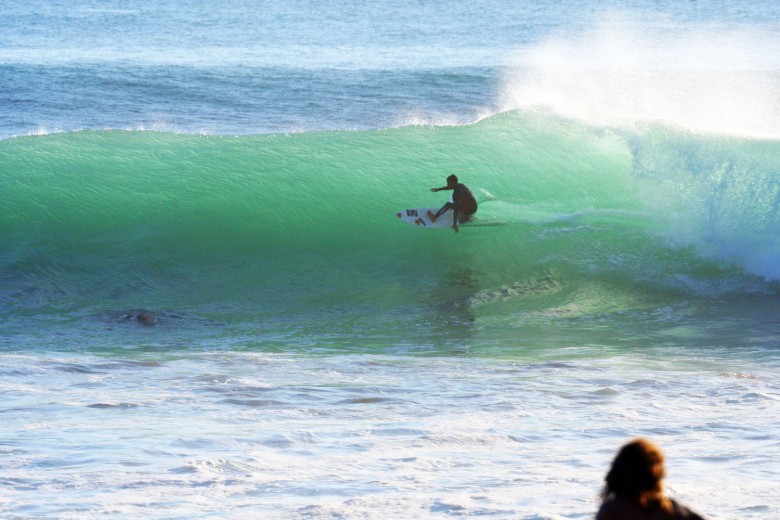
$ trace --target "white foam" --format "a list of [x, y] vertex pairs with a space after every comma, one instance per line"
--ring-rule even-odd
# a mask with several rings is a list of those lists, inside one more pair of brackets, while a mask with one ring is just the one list
[[642, 121], [657, 121], [694, 130], [753, 137], [780, 138], [780, 33], [761, 27], [681, 26], [662, 19], [613, 14], [595, 26], [575, 36], [555, 37], [520, 51], [509, 59], [510, 70], [505, 77], [500, 103], [504, 110], [534, 107], [543, 107], [565, 116], [599, 125], [624, 125]]
[[[486, 360], [456, 357], [427, 358], [371, 356], [304, 357], [256, 353], [188, 354], [181, 359], [140, 367], [88, 356], [31, 360], [5, 354], [6, 378], [39, 388], [36, 393], [6, 388], [5, 427], [11, 440], [0, 465], [8, 484], [0, 515], [33, 514], [70, 518], [108, 514], [200, 517], [213, 513], [233, 518], [249, 511], [262, 518], [341, 516], [424, 518], [445, 514], [526, 518], [569, 518], [594, 513], [603, 477], [617, 448], [635, 434], [650, 436], [668, 453], [669, 480], [675, 496], [709, 514], [731, 517], [744, 508], [778, 507], [780, 491], [767, 483], [777, 480], [777, 446], [770, 442], [777, 435], [776, 359], [708, 351], [705, 361], [698, 351], [628, 353], [601, 359], [607, 351], [592, 346], [577, 353], [556, 349], [553, 355], [565, 363]], [[141, 404], [132, 409], [70, 407], [69, 403], [122, 401], [128, 395]], [[238, 395], [245, 399], [273, 397], [277, 404], [260, 408], [240, 405], [229, 398]], [[55, 379], [44, 369], [53, 362], [88, 370], [59, 372]], [[740, 493], [722, 496], [723, 486], [739, 486]], [[99, 380], [86, 379], [94, 369], [104, 372]], [[733, 378], [736, 370], [755, 377]]]

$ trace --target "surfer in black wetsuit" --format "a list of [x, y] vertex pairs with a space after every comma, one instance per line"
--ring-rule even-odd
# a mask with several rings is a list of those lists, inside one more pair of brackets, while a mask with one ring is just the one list
[[433, 193], [443, 190], [453, 190], [452, 202], [448, 202], [434, 215], [429, 210], [428, 215], [431, 221], [435, 222], [437, 218], [449, 209], [453, 209], [453, 223], [452, 228], [454, 232], [458, 232], [458, 223], [464, 223], [469, 221], [471, 217], [477, 210], [477, 203], [471, 191], [463, 184], [459, 183], [456, 175], [451, 175], [447, 177], [447, 185], [443, 187], [430, 189]]

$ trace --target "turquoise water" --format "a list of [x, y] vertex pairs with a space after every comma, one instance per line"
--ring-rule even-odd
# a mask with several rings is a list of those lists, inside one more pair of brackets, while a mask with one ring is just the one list
[[[523, 2], [249, 3], [231, 0], [215, 5], [193, 2], [33, 2], [4, 5], [0, 18], [0, 258], [0, 389], [4, 430], [0, 437], [0, 511], [8, 517], [303, 518], [592, 518], [610, 458], [622, 443], [636, 435], [650, 436], [668, 453], [669, 493], [711, 518], [774, 518], [780, 509], [778, 465], [780, 258], [780, 47], [777, 5], [758, 2], [638, 2], [527, 4]], [[476, 219], [456, 233], [405, 226], [394, 214], [407, 207], [439, 207], [448, 193], [429, 193], [453, 172], [472, 189], [480, 203]]]
[[[270, 319], [278, 336], [295, 329], [294, 350], [302, 334], [315, 343], [320, 335], [345, 336], [349, 349], [378, 335], [393, 342], [398, 326], [421, 331], [403, 340], [412, 344], [430, 342], [428, 322], [442, 320], [449, 329], [449, 314], [466, 320], [490, 319], [502, 349], [517, 346], [517, 322], [535, 323], [552, 313], [559, 321], [612, 319], [616, 337], [621, 337], [650, 311], [698, 302], [722, 308], [723, 314], [742, 313], [744, 298], [763, 298], [774, 307], [776, 266], [778, 144], [735, 138], [699, 136], [656, 127], [626, 131], [604, 131], [536, 112], [509, 112], [466, 126], [233, 137], [194, 136], [152, 132], [97, 131], [11, 139], [0, 143], [5, 173], [2, 228], [10, 246], [4, 251], [5, 302], [56, 328], [62, 315], [80, 319], [102, 313], [124, 315], [126, 308], [165, 313], [188, 312], [238, 328], [264, 327]], [[404, 207], [444, 202], [426, 193], [452, 170], [468, 178], [482, 205], [477, 220], [458, 236], [400, 226], [393, 213]], [[678, 167], [680, 163], [695, 163], [694, 172]], [[253, 349], [266, 346], [252, 339]]]

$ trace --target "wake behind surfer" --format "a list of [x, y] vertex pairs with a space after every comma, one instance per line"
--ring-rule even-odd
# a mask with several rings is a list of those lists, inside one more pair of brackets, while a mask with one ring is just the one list
[[458, 223], [463, 223], [468, 222], [477, 210], [477, 203], [471, 191], [463, 184], [458, 182], [457, 176], [453, 174], [447, 177], [447, 186], [436, 188], [432, 188], [430, 192], [436, 192], [444, 190], [453, 190], [452, 202], [447, 202], [435, 215], [429, 211], [427, 216], [434, 222], [445, 212], [451, 208], [453, 211], [453, 221], [452, 228], [454, 232], [458, 232]]

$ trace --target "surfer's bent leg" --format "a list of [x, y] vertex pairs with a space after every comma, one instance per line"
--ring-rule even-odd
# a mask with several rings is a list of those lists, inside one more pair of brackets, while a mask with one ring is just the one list
[[440, 216], [449, 209], [453, 209], [454, 208], [454, 204], [450, 202], [448, 202], [435, 214], [435, 218], [437, 218]]

